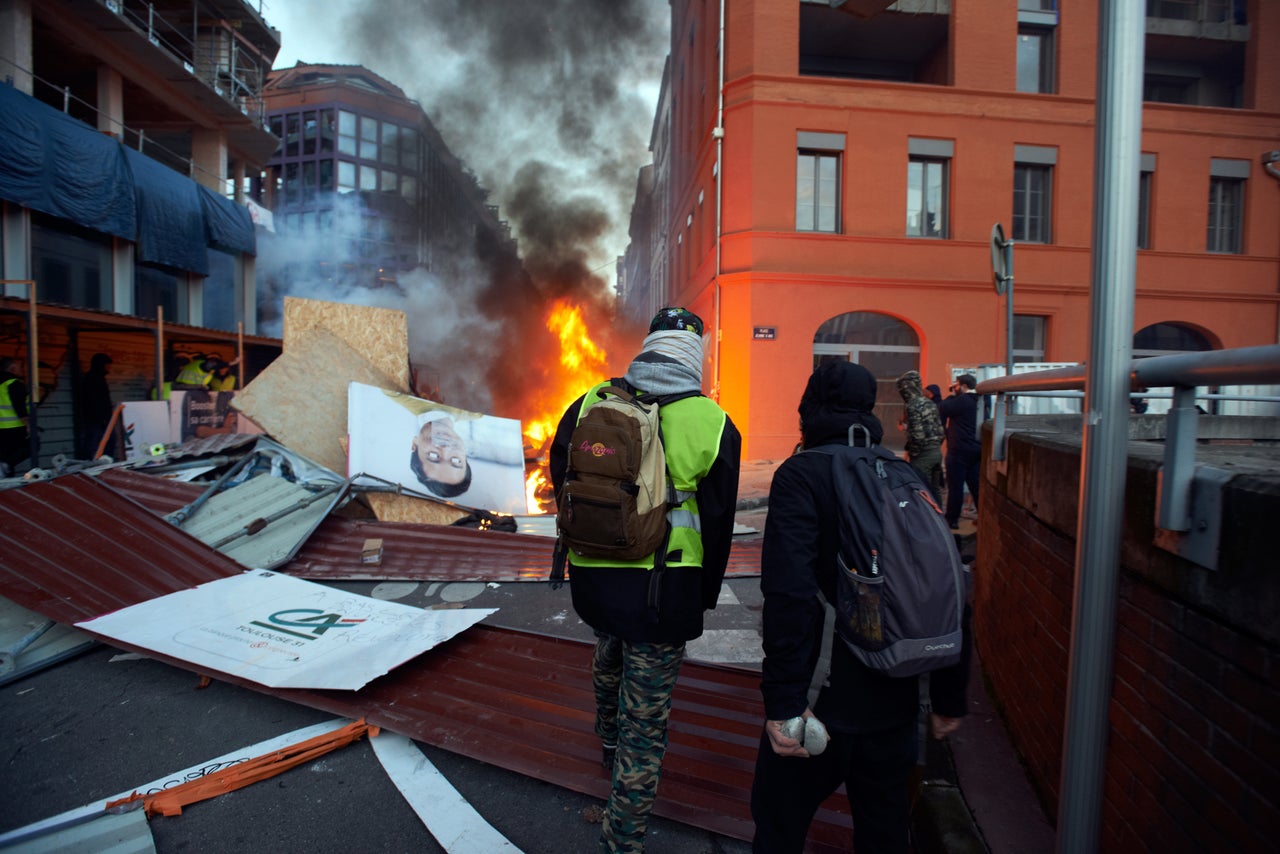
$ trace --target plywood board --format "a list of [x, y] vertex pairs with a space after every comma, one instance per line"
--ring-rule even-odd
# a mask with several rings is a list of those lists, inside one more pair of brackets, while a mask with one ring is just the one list
[[409, 391], [407, 316], [400, 310], [321, 301], [287, 296], [284, 301], [283, 330], [284, 352], [288, 352], [298, 338], [314, 329], [324, 329], [342, 340], [395, 383], [390, 389], [405, 392]]
[[388, 522], [403, 522], [436, 525], [448, 525], [470, 514], [468, 510], [432, 500], [400, 494], [368, 492], [363, 495], [379, 521]]
[[342, 443], [346, 439], [348, 383], [352, 380], [394, 390], [396, 383], [333, 333], [323, 329], [313, 328], [297, 336], [279, 357], [238, 393], [232, 405], [256, 423], [279, 443], [339, 474], [346, 475], [346, 455]]

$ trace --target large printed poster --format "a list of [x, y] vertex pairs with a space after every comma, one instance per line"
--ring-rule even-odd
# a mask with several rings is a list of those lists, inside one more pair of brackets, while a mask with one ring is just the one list
[[124, 403], [123, 417], [125, 425], [126, 447], [126, 458], [130, 460], [145, 459], [150, 458], [150, 448], [155, 444], [164, 445], [170, 441], [171, 429], [169, 401], [129, 401]]
[[404, 394], [354, 382], [349, 385], [348, 431], [349, 435], [348, 477], [363, 474], [399, 484], [407, 489], [474, 508], [513, 514], [528, 512], [524, 484], [523, 443], [520, 421], [467, 411]]
[[477, 623], [497, 609], [426, 610], [351, 593], [264, 570], [254, 570], [146, 601], [75, 625], [82, 629], [271, 687], [354, 690]]

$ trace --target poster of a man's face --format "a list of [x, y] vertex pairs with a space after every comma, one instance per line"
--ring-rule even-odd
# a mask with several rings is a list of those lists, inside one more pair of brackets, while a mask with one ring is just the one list
[[519, 421], [454, 408], [436, 402], [353, 382], [349, 388], [349, 476], [364, 474], [403, 485], [406, 489], [479, 509], [522, 514], [526, 512], [522, 436]]

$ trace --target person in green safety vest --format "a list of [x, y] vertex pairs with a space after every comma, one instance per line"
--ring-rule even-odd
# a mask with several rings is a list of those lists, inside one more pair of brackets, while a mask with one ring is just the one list
[[212, 371], [206, 366], [206, 362], [211, 358], [202, 353], [197, 353], [182, 367], [172, 383], [172, 388], [180, 390], [191, 390], [200, 389], [207, 390], [212, 379]]
[[[669, 481], [680, 501], [668, 505], [669, 538], [657, 553], [632, 561], [597, 559], [570, 551], [567, 557], [573, 608], [597, 636], [591, 673], [596, 699], [595, 734], [601, 739], [603, 764], [612, 781], [599, 850], [641, 852], [657, 789], [666, 745], [671, 696], [685, 653], [685, 643], [702, 635], [704, 611], [716, 607], [729, 556], [739, 476], [741, 436], [734, 424], [714, 401], [698, 393], [661, 406], [659, 413]], [[671, 396], [701, 391], [704, 347], [702, 320], [685, 308], [665, 308], [653, 318], [648, 335], [624, 377], [606, 382], [635, 393]], [[598, 399], [593, 389], [570, 406], [559, 423], [549, 454], [549, 470], [558, 496], [564, 492], [572, 433], [585, 406]]]
[[15, 467], [28, 455], [29, 445], [28, 420], [29, 390], [18, 373], [20, 367], [16, 359], [0, 357], [0, 477], [6, 477], [12, 474]]
[[238, 359], [229, 363], [217, 356], [210, 356], [205, 362], [205, 368], [211, 372], [209, 387], [210, 391], [234, 391], [236, 384], [236, 375], [231, 372], [231, 368], [237, 363]]

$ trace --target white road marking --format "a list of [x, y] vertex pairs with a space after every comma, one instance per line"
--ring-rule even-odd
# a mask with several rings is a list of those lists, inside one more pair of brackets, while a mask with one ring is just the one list
[[519, 849], [488, 823], [447, 780], [408, 738], [384, 730], [370, 741], [374, 751], [390, 778], [433, 836], [448, 854], [486, 854], [490, 852], [509, 852], [519, 854]]

